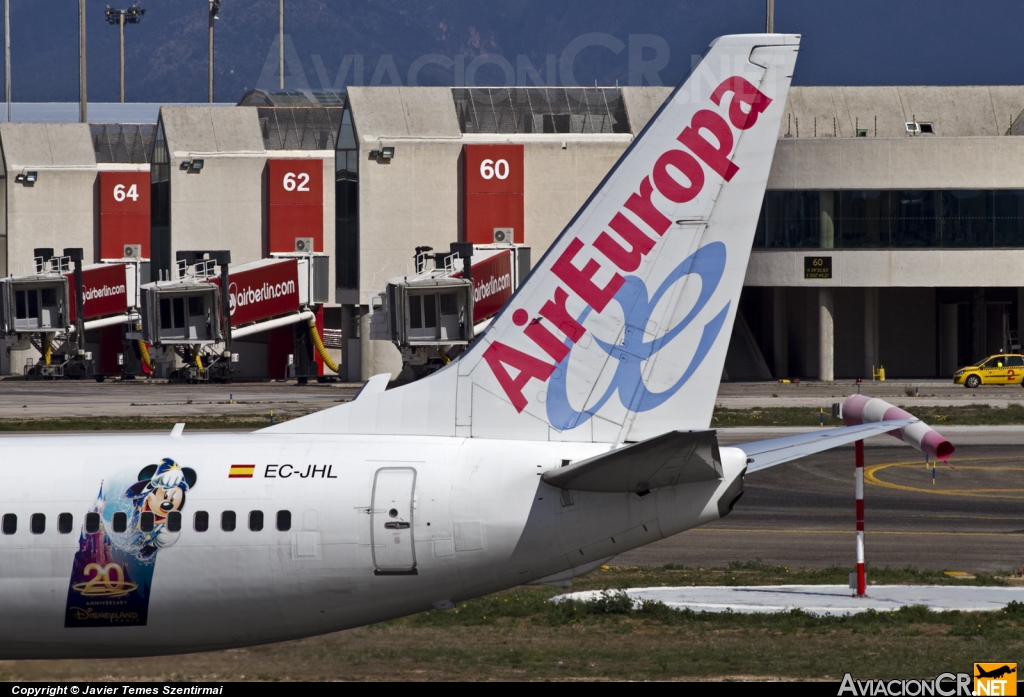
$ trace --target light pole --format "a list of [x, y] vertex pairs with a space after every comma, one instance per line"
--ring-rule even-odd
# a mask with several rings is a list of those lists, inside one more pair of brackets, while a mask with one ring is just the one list
[[85, 12], [85, 0], [79, 0], [80, 28], [80, 123], [88, 123], [87, 106], [87, 84], [86, 79], [87, 75], [86, 62], [86, 35]]
[[285, 85], [284, 64], [284, 0], [279, 0], [279, 89], [284, 90]]
[[137, 1], [132, 7], [125, 9], [113, 9], [108, 4], [105, 14], [107, 20], [109, 24], [119, 26], [120, 40], [120, 102], [124, 104], [125, 98], [124, 78], [125, 70], [125, 59], [124, 28], [125, 24], [138, 24], [145, 13], [145, 9], [140, 8]]
[[5, 26], [5, 95], [7, 110], [6, 118], [7, 122], [11, 122], [11, 67], [10, 62], [11, 58], [10, 43], [10, 0], [4, 0]]
[[221, 6], [221, 0], [209, 0], [209, 17], [208, 32], [209, 36], [208, 81], [208, 99], [209, 103], [214, 103], [214, 21], [219, 18], [219, 13]]

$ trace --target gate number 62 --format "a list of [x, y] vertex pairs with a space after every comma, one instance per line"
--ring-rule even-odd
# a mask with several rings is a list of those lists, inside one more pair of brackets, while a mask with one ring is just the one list
[[297, 173], [287, 172], [283, 178], [283, 188], [289, 192], [295, 191], [304, 192], [309, 192], [310, 190], [308, 185], [310, 180], [310, 175], [307, 173]]

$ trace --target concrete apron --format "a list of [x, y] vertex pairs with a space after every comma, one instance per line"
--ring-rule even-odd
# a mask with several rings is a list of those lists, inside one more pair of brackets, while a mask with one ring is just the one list
[[[924, 606], [933, 611], [994, 611], [1002, 609], [1011, 601], [1024, 602], [1024, 588], [969, 586], [930, 586], [880, 585], [867, 587], [867, 597], [857, 598], [849, 587], [840, 585], [781, 585], [777, 586], [697, 587], [668, 587], [634, 588], [624, 590], [638, 609], [643, 601], [658, 601], [674, 609], [687, 609], [697, 612], [774, 613], [798, 609], [813, 615], [849, 615], [872, 610], [883, 612], [910, 606]], [[599, 600], [605, 593], [614, 595], [615, 591], [584, 591], [556, 596], [551, 602], [575, 601], [582, 602]]]

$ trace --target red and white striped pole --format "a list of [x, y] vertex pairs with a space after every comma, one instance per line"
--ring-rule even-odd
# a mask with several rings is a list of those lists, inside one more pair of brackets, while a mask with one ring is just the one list
[[864, 543], [864, 444], [862, 439], [855, 442], [855, 457], [856, 461], [855, 474], [856, 509], [856, 543], [857, 565], [857, 597], [864, 597], [866, 593], [865, 558]]

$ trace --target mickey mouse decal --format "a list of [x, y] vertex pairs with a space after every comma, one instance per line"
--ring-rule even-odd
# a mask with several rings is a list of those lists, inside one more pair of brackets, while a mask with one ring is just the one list
[[[142, 537], [142, 554], [151, 555], [158, 549], [173, 545], [179, 537], [178, 531], [169, 529], [167, 523], [169, 514], [181, 510], [185, 504], [186, 494], [196, 484], [197, 476], [193, 469], [181, 467], [170, 458], [164, 458], [159, 465], [153, 464], [144, 467], [139, 473], [137, 482], [127, 489], [124, 496], [133, 502], [133, 510], [130, 529], [141, 531]], [[150, 511], [154, 517], [154, 523], [151, 531], [142, 531], [141, 524], [142, 515]]]

